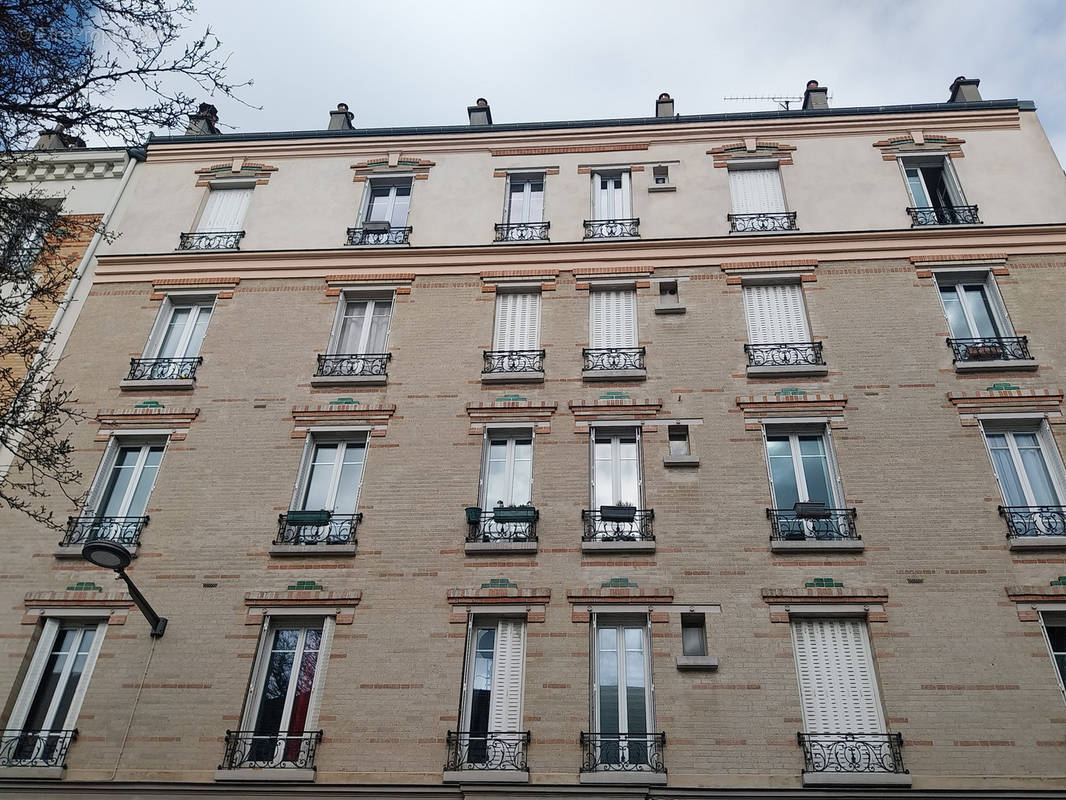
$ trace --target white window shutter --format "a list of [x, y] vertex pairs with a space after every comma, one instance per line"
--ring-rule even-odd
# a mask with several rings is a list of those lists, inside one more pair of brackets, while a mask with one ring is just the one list
[[622, 173], [620, 177], [621, 179], [620, 204], [618, 210], [618, 218], [623, 219], [630, 218], [632, 213], [631, 186], [631, 175], [628, 171]]
[[778, 169], [761, 169], [759, 170], [730, 170], [729, 175], [733, 212], [737, 214], [782, 213], [786, 211]]
[[618, 347], [635, 347], [637, 343], [636, 298], [635, 290], [624, 290], [617, 293], [619, 297], [619, 311], [620, 325], [618, 329]]
[[1061, 455], [1047, 422], [1043, 422], [1037, 432], [1037, 436], [1040, 443], [1044, 458], [1057, 493], [1060, 505], [1066, 497], [1066, 472]]
[[250, 201], [253, 189], [249, 188], [233, 188], [235, 189], [211, 190], [206, 204], [197, 227], [197, 231], [237, 231], [242, 229], [245, 214]]
[[521, 317], [520, 334], [517, 349], [533, 350], [539, 348], [539, 329], [541, 297], [540, 293], [532, 292], [521, 295], [520, 308]]
[[758, 344], [810, 342], [810, 334], [806, 319], [802, 290], [799, 284], [764, 285], [746, 286], [742, 289], [750, 343]]
[[515, 338], [517, 300], [520, 295], [509, 293], [497, 293], [496, 300], [496, 314], [493, 349], [503, 351], [517, 349], [513, 346]]
[[497, 626], [491, 693], [491, 704], [488, 730], [498, 732], [516, 732], [522, 730], [522, 699], [524, 678], [525, 626], [522, 620], [501, 620]]
[[809, 733], [882, 733], [885, 728], [874, 677], [873, 664], [865, 620], [842, 618], [795, 619], [791, 622], [805, 729]]
[[608, 317], [607, 292], [593, 291], [590, 294], [590, 348], [601, 348], [608, 347], [607, 321]]

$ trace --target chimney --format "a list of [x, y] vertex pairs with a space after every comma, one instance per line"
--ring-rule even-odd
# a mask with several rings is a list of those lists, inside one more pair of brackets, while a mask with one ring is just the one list
[[487, 125], [492, 125], [492, 120], [491, 111], [488, 102], [485, 98], [478, 98], [475, 105], [468, 107], [469, 124], [474, 126]]
[[950, 88], [950, 95], [948, 103], [960, 103], [981, 101], [982, 99], [978, 89], [980, 81], [979, 79], [968, 79], [963, 76], [960, 76], [955, 79]]
[[198, 135], [219, 135], [221, 131], [215, 126], [218, 121], [218, 115], [216, 107], [207, 103], [201, 103], [198, 108], [198, 113], [190, 115], [188, 124], [185, 135], [197, 136]]
[[328, 130], [353, 130], [352, 120], [354, 115], [350, 112], [347, 104], [343, 103], [339, 103], [336, 110], [330, 111], [330, 117]]
[[815, 109], [828, 109], [827, 87], [820, 87], [818, 81], [814, 80], [807, 81], [806, 89], [803, 96], [802, 110]]
[[80, 137], [63, 132], [71, 125], [71, 120], [62, 117], [57, 123], [54, 129], [41, 131], [39, 138], [34, 147], [35, 150], [57, 150], [86, 148], [86, 143]]
[[656, 102], [656, 112], [655, 116], [658, 118], [674, 117], [674, 102], [669, 93], [663, 91], [659, 96]]

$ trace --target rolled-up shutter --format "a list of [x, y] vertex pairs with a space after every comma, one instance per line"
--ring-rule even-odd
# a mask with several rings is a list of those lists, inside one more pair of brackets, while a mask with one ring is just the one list
[[733, 212], [739, 214], [782, 213], [786, 211], [778, 169], [755, 169], [753, 170], [729, 170], [729, 178]]
[[522, 730], [522, 701], [524, 677], [525, 625], [522, 620], [504, 620], [497, 623], [489, 721], [489, 732], [516, 732]]
[[496, 301], [496, 316], [493, 349], [505, 351], [538, 349], [539, 343], [540, 295], [536, 292], [514, 293], [498, 293]]
[[201, 232], [220, 231], [237, 231], [242, 229], [245, 214], [251, 198], [252, 188], [215, 189], [210, 191], [207, 202], [200, 218], [197, 230]]
[[749, 342], [755, 344], [809, 342], [811, 338], [806, 318], [802, 290], [800, 284], [747, 285], [743, 289], [744, 308], [748, 326]]

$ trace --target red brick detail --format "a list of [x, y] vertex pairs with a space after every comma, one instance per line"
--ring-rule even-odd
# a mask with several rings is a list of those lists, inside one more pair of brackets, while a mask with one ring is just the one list
[[194, 170], [194, 175], [201, 176], [197, 179], [196, 186], [208, 185], [204, 177], [230, 177], [255, 178], [257, 184], [267, 184], [272, 173], [277, 171], [278, 167], [258, 162], [246, 161], [242, 158], [235, 158], [228, 162], [220, 163]]
[[557, 280], [560, 271], [556, 269], [517, 269], [515, 270], [485, 270], [480, 272], [480, 278], [483, 280], [519, 278], [535, 278], [545, 280]]
[[[582, 145], [540, 146], [532, 147], [492, 149], [490, 152], [493, 157], [505, 157], [531, 155], [536, 155], [576, 153], [611, 152], [646, 150], [650, 147], [649, 142], [638, 142], [636, 143], [615, 143], [607, 145]], [[589, 168], [583, 168], [587, 172]]]
[[712, 148], [705, 152], [713, 157], [713, 166], [717, 168], [725, 168], [730, 160], [748, 158], [776, 159], [780, 165], [792, 164], [792, 153], [796, 150], [796, 146], [766, 141], [756, 140], [754, 150], [749, 150], [745, 142], [733, 143]]
[[348, 590], [340, 592], [302, 590], [304, 591], [271, 591], [249, 592], [245, 594], [244, 603], [247, 609], [245, 625], [261, 625], [266, 611], [271, 608], [283, 607], [287, 609], [316, 608], [336, 608], [336, 624], [351, 624], [354, 619], [354, 610], [361, 600], [362, 592], [357, 590]]
[[651, 281], [636, 281], [635, 286], [636, 289], [651, 288]]
[[731, 276], [726, 278], [726, 285], [732, 285], [737, 286], [742, 285], [743, 281], [740, 277]]
[[[187, 433], [188, 429], [199, 413], [200, 409], [171, 409], [165, 408], [140, 408], [101, 410], [97, 412], [95, 419], [101, 424], [94, 441], [107, 441], [113, 431], [117, 429], [127, 429], [169, 427], [183, 429], [182, 434]], [[179, 441], [185, 437], [176, 433], [172, 438]]]
[[470, 610], [477, 606], [494, 605], [503, 605], [526, 606], [527, 622], [545, 622], [545, 607], [550, 601], [550, 588], [542, 588], [520, 589], [516, 587], [495, 588], [466, 589], [458, 588], [450, 589], [447, 594], [447, 602], [452, 608], [449, 622], [455, 624], [465, 624]]
[[997, 260], [1006, 261], [1008, 257], [1007, 252], [987, 252], [983, 253], [962, 253], [938, 255], [921, 255], [911, 256], [909, 259], [912, 264], [947, 262], [953, 262], [984, 261]]
[[468, 403], [465, 410], [470, 420], [470, 434], [480, 435], [483, 431], [483, 424], [489, 422], [534, 422], [538, 424], [537, 431], [541, 432], [541, 427], [549, 422], [559, 406], [556, 402], [524, 402]]
[[396, 161], [395, 165], [390, 165], [390, 159], [389, 155], [351, 164], [350, 168], [354, 170], [353, 181], [365, 181], [367, 177], [377, 174], [388, 174], [392, 172], [413, 172], [415, 179], [428, 179], [428, 172], [431, 167], [436, 166], [435, 162], [420, 158], [416, 156], [406, 156], [401, 153]]
[[495, 284], [486, 284], [481, 287], [481, 293], [494, 293], [498, 290]]
[[325, 276], [326, 285], [377, 282], [412, 282], [417, 277], [415, 273], [397, 272], [393, 273], [360, 273], [332, 274]]
[[21, 620], [21, 625], [37, 624], [43, 610], [53, 608], [99, 609], [102, 616], [107, 615], [109, 624], [125, 624], [128, 610], [135, 606], [129, 595], [123, 591], [114, 593], [83, 591], [41, 591], [25, 593], [23, 604], [26, 610]]
[[574, 400], [569, 402], [569, 409], [576, 419], [587, 419], [591, 418], [600, 419], [609, 418], [621, 415], [627, 418], [654, 418], [661, 411], [663, 403], [661, 398], [654, 401], [646, 398], [642, 401], [634, 399], [590, 400]]
[[342, 425], [349, 424], [365, 425], [370, 424], [386, 425], [396, 411], [396, 405], [343, 405], [293, 406], [292, 413], [294, 424], [294, 430], [290, 437], [297, 438], [305, 436], [303, 429], [318, 424]]
[[591, 277], [602, 277], [606, 276], [613, 277], [617, 276], [621, 277], [640, 276], [652, 275], [654, 271], [654, 266], [616, 267], [607, 267], [591, 267], [575, 269], [573, 272], [575, 279], [579, 281]]
[[405, 287], [397, 287], [396, 292], [397, 295], [407, 295], [411, 294], [411, 289], [410, 285]]
[[633, 172], [640, 172], [645, 170], [645, 167], [642, 165], [634, 165], [630, 167], [630, 171]]
[[661, 587], [645, 589], [636, 586], [622, 587], [606, 587], [600, 586], [569, 589], [567, 593], [568, 602], [572, 604], [588, 604], [595, 605], [607, 603], [638, 604], [672, 604], [675, 593], [674, 587]]
[[961, 145], [965, 143], [965, 139], [951, 137], [941, 134], [922, 134], [923, 144], [915, 143], [911, 133], [907, 133], [874, 142], [872, 146], [880, 150], [884, 160], [895, 160], [895, 154], [904, 154], [933, 153], [946, 154], [951, 157], [963, 157]]
[[500, 177], [506, 178], [508, 174], [507, 171], [501, 170], [495, 170], [493, 173], [493, 177], [501, 178]]
[[218, 292], [217, 297], [219, 299], [232, 299], [234, 295], [233, 291], [229, 290], [223, 291]]
[[819, 263], [817, 259], [808, 258], [804, 259], [787, 259], [729, 262], [722, 263], [719, 268], [727, 274], [736, 273], [770, 271], [782, 270], [787, 271], [796, 271], [796, 268], [815, 268]]
[[843, 394], [807, 394], [805, 395], [784, 395], [738, 396], [736, 402], [744, 414], [746, 428], [754, 430], [758, 428], [758, 422], [763, 419], [771, 419], [786, 412], [802, 412], [802, 415], [813, 415], [830, 414], [838, 416], [843, 414], [847, 401], [847, 396]]
[[958, 392], [947, 392], [947, 400], [960, 412], [984, 412], [992, 410], [1033, 411], [1060, 411], [1063, 400], [1063, 390], [1039, 389], [1019, 389], [1017, 390]]
[[240, 283], [241, 277], [227, 276], [225, 277], [199, 277], [156, 279], [152, 281], [153, 292], [170, 287], [179, 287], [198, 286], [234, 288]]
[[556, 175], [560, 174], [560, 170], [557, 168], [550, 168], [545, 170], [545, 175]]
[[1005, 587], [1008, 598], [1017, 603], [1062, 602], [1066, 602], [1066, 586], [1062, 585], [1048, 586], [1015, 585]]
[[[847, 588], [843, 587], [795, 588], [779, 588], [765, 587], [760, 590], [763, 601], [774, 606], [793, 604], [882, 604], [888, 601], [888, 590], [884, 587]], [[770, 615], [773, 622], [788, 622], [788, 614], [775, 609]], [[870, 621], [880, 622], [885, 621], [883, 612], [877, 612], [881, 618], [873, 619], [873, 612], [869, 616]]]
[[920, 279], [930, 279], [934, 276], [931, 270], [916, 270], [916, 276]]

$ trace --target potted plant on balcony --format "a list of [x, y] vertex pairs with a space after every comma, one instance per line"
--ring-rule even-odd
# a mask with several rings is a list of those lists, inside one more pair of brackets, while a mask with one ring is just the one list
[[321, 526], [327, 524], [332, 516], [330, 510], [289, 510], [285, 516], [285, 520], [288, 525], [299, 526]]
[[465, 510], [466, 519], [469, 524], [477, 524], [480, 522], [482, 513], [482, 507], [466, 507]]
[[797, 501], [793, 507], [793, 512], [798, 519], [826, 519], [830, 517], [830, 513], [826, 508], [825, 503], [820, 501]]
[[967, 345], [965, 348], [965, 359], [978, 361], [995, 360], [1002, 358], [1002, 349], [1001, 345], [994, 343], [981, 343], [983, 344]]
[[537, 512], [535, 508], [530, 504], [526, 504], [519, 506], [507, 506], [499, 505], [493, 509], [493, 517], [495, 522], [531, 522], [535, 520]]
[[601, 505], [599, 509], [602, 521], [617, 522], [633, 522], [636, 514], [636, 506], [624, 502], [617, 505]]

